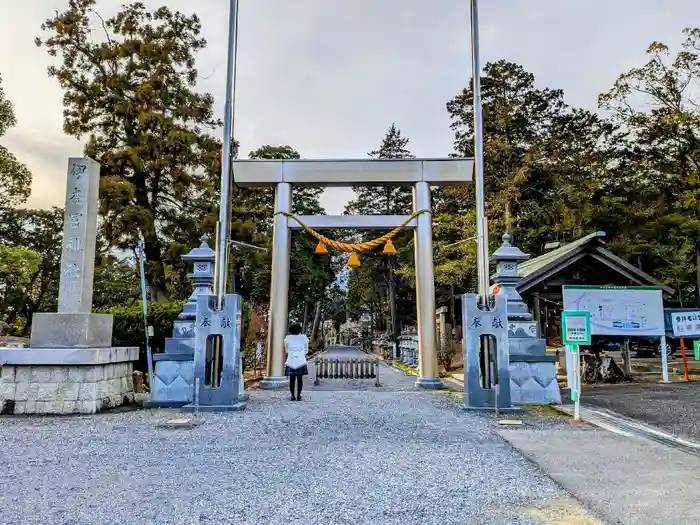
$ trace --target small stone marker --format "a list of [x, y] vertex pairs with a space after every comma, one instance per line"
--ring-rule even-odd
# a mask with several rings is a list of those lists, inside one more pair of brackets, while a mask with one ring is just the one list
[[201, 424], [203, 421], [198, 421], [191, 418], [178, 418], [176, 419], [172, 419], [158, 424], [155, 426], [159, 428], [170, 429], [186, 429], [193, 428]]
[[508, 426], [522, 426], [524, 421], [520, 420], [514, 420], [502, 419], [504, 420], [499, 420], [498, 423], [499, 425]]

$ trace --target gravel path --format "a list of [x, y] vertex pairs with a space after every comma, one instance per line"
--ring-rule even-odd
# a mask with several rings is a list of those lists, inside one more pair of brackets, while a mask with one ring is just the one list
[[289, 402], [287, 392], [252, 391], [246, 412], [202, 415], [204, 424], [191, 430], [156, 429], [155, 424], [180, 415], [177, 411], [141, 411], [84, 417], [0, 419], [0, 523], [21, 525], [202, 524], [361, 524], [442, 525], [469, 523], [523, 525], [542, 523], [525, 509], [545, 507], [563, 496], [562, 491], [500, 438], [489, 418], [461, 412], [450, 397], [436, 392], [399, 391], [413, 385], [414, 377], [392, 376], [395, 392], [368, 390], [353, 391], [309, 390], [302, 402]]

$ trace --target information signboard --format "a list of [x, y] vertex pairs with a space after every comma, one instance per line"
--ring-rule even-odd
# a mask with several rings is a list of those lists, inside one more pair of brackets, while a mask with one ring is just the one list
[[695, 337], [700, 336], [700, 310], [690, 310], [686, 311], [680, 311], [671, 313], [672, 328], [674, 336], [679, 337]]
[[562, 314], [562, 336], [564, 345], [591, 345], [590, 313], [586, 312], [574, 312], [564, 311]]
[[660, 337], [665, 334], [663, 301], [661, 288], [655, 287], [640, 286], [620, 287], [588, 286], [574, 286], [564, 285], [563, 290], [563, 310], [567, 312], [588, 312], [590, 316], [590, 323], [591, 335], [601, 335], [635, 337], [653, 336]]

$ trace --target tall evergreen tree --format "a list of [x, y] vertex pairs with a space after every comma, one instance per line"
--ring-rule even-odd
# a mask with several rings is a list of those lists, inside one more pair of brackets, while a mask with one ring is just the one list
[[[383, 305], [388, 304], [389, 316], [388, 330], [393, 333], [397, 333], [399, 329], [399, 318], [412, 319], [415, 306], [412, 300], [412, 284], [396, 275], [396, 262], [412, 265], [413, 257], [409, 243], [412, 237], [410, 231], [397, 236], [395, 243], [399, 251], [396, 258], [392, 256], [372, 255], [363, 258], [362, 266], [350, 274], [349, 282], [351, 307], [357, 312], [361, 311], [361, 305], [369, 308], [372, 314], [382, 313]], [[357, 196], [346, 207], [346, 214], [363, 215], [407, 215], [412, 213], [412, 192], [411, 187], [393, 186], [381, 187], [352, 187]], [[385, 135], [379, 148], [370, 152], [369, 157], [377, 159], [395, 159], [414, 158], [408, 147], [409, 139], [403, 136], [395, 124], [392, 124]], [[366, 241], [387, 233], [380, 231], [367, 231], [357, 234], [358, 238]], [[367, 287], [368, 282], [374, 283], [372, 287]]]
[[700, 28], [684, 29], [685, 38], [678, 53], [673, 57], [668, 46], [659, 42], [652, 43], [647, 49], [648, 63], [622, 74], [611, 89], [599, 97], [600, 106], [611, 113], [618, 124], [628, 133], [626, 146], [620, 156], [627, 170], [623, 173], [629, 205], [626, 216], [635, 227], [620, 231], [628, 257], [647, 271], [655, 274], [678, 291], [678, 300], [685, 304], [692, 301], [700, 307], [700, 108]]
[[[18, 161], [16, 157], [0, 142], [0, 214], [25, 202], [29, 197], [31, 191], [32, 175], [25, 165]], [[6, 98], [2, 85], [2, 77], [0, 74], [0, 141], [10, 127], [16, 126], [16, 119], [12, 103]]]
[[69, 0], [67, 9], [46, 20], [41, 29], [50, 34], [45, 40], [37, 39], [37, 45], [45, 47], [50, 56], [60, 58], [59, 64], [50, 66], [47, 74], [57, 80], [64, 91], [64, 131], [77, 139], [88, 138], [84, 153], [103, 165], [100, 211], [104, 220], [105, 235], [112, 246], [132, 250], [141, 231], [145, 242], [146, 270], [153, 300], [167, 298], [166, 260], [167, 240], [164, 235], [170, 225], [201, 215], [201, 210], [191, 209], [201, 193], [210, 194], [220, 155], [220, 143], [206, 132], [220, 127], [220, 121], [214, 117], [212, 95], [196, 91], [197, 72], [194, 55], [206, 46], [206, 41], [200, 36], [201, 24], [197, 15], [187, 16], [163, 6], [151, 12], [140, 1], [125, 6], [115, 15], [104, 20], [94, 10], [97, 0]]
[[[541, 252], [544, 242], [555, 239], [569, 242], [596, 227], [596, 212], [610, 187], [606, 185], [615, 135], [613, 126], [590, 112], [571, 108], [564, 103], [562, 91], [538, 87], [532, 74], [519, 65], [502, 60], [486, 64], [482, 78], [482, 91], [486, 209], [490, 225], [490, 251], [498, 246], [502, 231], [515, 229], [516, 239], [522, 249], [536, 255]], [[436, 204], [436, 218], [439, 222], [436, 246], [438, 264], [436, 272], [439, 283], [457, 286], [466, 292], [476, 284], [475, 243], [474, 185], [440, 191]], [[473, 91], [471, 85], [446, 105], [455, 133], [455, 151], [458, 156], [473, 157]], [[471, 240], [449, 248], [443, 248], [466, 238]]]

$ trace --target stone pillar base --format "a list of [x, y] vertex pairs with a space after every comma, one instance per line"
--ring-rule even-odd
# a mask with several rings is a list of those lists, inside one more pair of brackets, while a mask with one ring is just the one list
[[0, 360], [3, 364], [0, 380], [0, 412], [7, 414], [93, 414], [102, 410], [133, 402], [133, 362], [138, 359], [139, 349], [135, 347], [120, 348], [66, 349], [0, 349]]
[[441, 389], [444, 386], [441, 380], [438, 378], [418, 377], [415, 384], [417, 388], [429, 390]]
[[34, 313], [30, 340], [30, 347], [34, 349], [47, 348], [51, 349], [58, 348], [107, 348], [112, 346], [113, 316], [110, 314], [80, 313]]
[[260, 388], [268, 390], [279, 389], [284, 388], [288, 386], [288, 378], [284, 376], [270, 376], [263, 379], [260, 384]]

